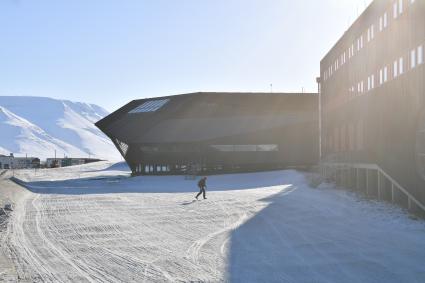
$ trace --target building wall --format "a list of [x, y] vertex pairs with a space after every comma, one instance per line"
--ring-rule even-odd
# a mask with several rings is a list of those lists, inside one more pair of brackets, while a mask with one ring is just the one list
[[[135, 101], [128, 104], [95, 124], [111, 138], [135, 174], [143, 174], [146, 168], [154, 168], [161, 173], [170, 170], [182, 171], [195, 164], [204, 170], [215, 171], [257, 170], [318, 164], [318, 94], [276, 93], [192, 93], [180, 95]], [[164, 106], [155, 111], [144, 113], [132, 113], [133, 109], [152, 101], [169, 100]]]
[[322, 161], [331, 162], [371, 163], [377, 164], [393, 178], [423, 202], [425, 201], [425, 151], [425, 101], [425, 1], [399, 0], [392, 1], [382, 0], [375, 0], [336, 44], [321, 62], [322, 146]]
[[36, 168], [40, 166], [40, 161], [38, 158], [32, 157], [18, 157], [4, 156], [0, 156], [0, 169], [17, 169]]
[[50, 168], [53, 167], [64, 167], [71, 166], [80, 165], [93, 162], [100, 161], [99, 159], [87, 158], [47, 158], [46, 161], [46, 167]]
[[9, 156], [0, 156], [0, 169], [11, 169], [12, 167], [13, 162], [13, 158]]

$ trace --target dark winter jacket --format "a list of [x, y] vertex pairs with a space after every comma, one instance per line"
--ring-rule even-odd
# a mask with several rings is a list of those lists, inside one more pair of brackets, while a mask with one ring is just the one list
[[198, 182], [198, 187], [201, 188], [207, 187], [206, 186], [206, 180], [207, 179], [203, 178]]

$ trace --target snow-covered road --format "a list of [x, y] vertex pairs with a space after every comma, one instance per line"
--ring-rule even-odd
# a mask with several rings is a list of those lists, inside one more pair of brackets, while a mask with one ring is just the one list
[[[69, 179], [72, 174], [43, 173], [32, 179], [29, 172], [20, 173], [34, 193], [26, 194], [20, 199], [10, 222], [6, 245], [8, 254], [14, 259], [18, 275], [23, 281], [64, 282], [160, 282], [168, 281], [217, 282], [225, 281], [238, 282], [425, 282], [425, 225], [423, 221], [413, 220], [400, 210], [385, 204], [362, 200], [350, 193], [334, 189], [328, 185], [315, 189], [310, 188], [303, 174], [293, 171], [286, 171], [216, 176], [209, 177], [208, 200], [193, 201], [197, 183], [177, 176], [125, 178], [104, 170], [87, 170], [78, 174], [91, 178]], [[41, 181], [50, 177], [57, 179], [68, 179], [49, 182]]]

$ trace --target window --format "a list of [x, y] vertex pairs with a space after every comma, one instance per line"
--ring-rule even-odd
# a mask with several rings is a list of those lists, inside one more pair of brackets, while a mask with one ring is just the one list
[[422, 45], [418, 47], [417, 50], [417, 64], [419, 65], [423, 63], [423, 45]]
[[371, 88], [371, 77], [370, 76], [368, 77], [367, 90], [369, 91]]
[[169, 99], [160, 99], [156, 100], [150, 100], [143, 103], [127, 113], [131, 114], [140, 113], [153, 112], [157, 111], [159, 109], [169, 101]]
[[397, 2], [394, 2], [393, 7], [393, 15], [394, 19], [396, 19], [398, 15], [398, 13]]
[[360, 48], [363, 48], [363, 34], [360, 38]]
[[383, 84], [383, 71], [384, 70], [380, 69], [379, 74], [379, 83], [382, 84]]
[[416, 64], [416, 49], [413, 49], [412, 51], [411, 49], [410, 60], [411, 58], [410, 63], [412, 69], [415, 68]]
[[398, 62], [396, 59], [393, 64], [393, 74], [394, 78], [398, 76]]
[[367, 41], [369, 42], [371, 38], [370, 29], [371, 28], [368, 28], [367, 33]]
[[388, 27], [387, 26], [388, 21], [387, 20], [387, 13], [384, 13], [383, 24], [384, 28]]
[[402, 14], [403, 12], [403, 0], [399, 0], [399, 5], [398, 3], [399, 10], [399, 14]]
[[265, 144], [263, 145], [211, 145], [211, 147], [219, 151], [224, 152], [273, 152], [278, 151], [278, 145], [276, 144]]
[[374, 87], [374, 74], [372, 74], [371, 79], [371, 89], [375, 88]]
[[399, 73], [400, 75], [403, 74], [404, 70], [403, 65], [403, 57], [400, 57], [399, 60]]
[[383, 29], [383, 20], [382, 15], [379, 19], [379, 31], [382, 31]]
[[374, 26], [372, 23], [371, 28], [371, 39], [374, 39]]
[[125, 143], [117, 139], [115, 139], [117, 146], [118, 144], [119, 150], [120, 150], [122, 155], [125, 156], [128, 150], [128, 145]]
[[388, 72], [388, 68], [386, 67], [384, 67], [384, 82], [386, 82], [388, 77], [387, 76]]
[[259, 151], [278, 151], [278, 145], [276, 144], [272, 144], [268, 145], [257, 145], [257, 146], [256, 150]]

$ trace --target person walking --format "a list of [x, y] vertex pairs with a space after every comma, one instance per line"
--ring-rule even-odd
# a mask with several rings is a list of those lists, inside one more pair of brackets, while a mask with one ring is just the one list
[[203, 195], [203, 199], [206, 199], [206, 190], [205, 192], [206, 187], [206, 183], [207, 177], [203, 177], [203, 179], [202, 177], [198, 183], [198, 186], [200, 190], [198, 194], [197, 194], [195, 198], [198, 199], [198, 198], [202, 193]]

